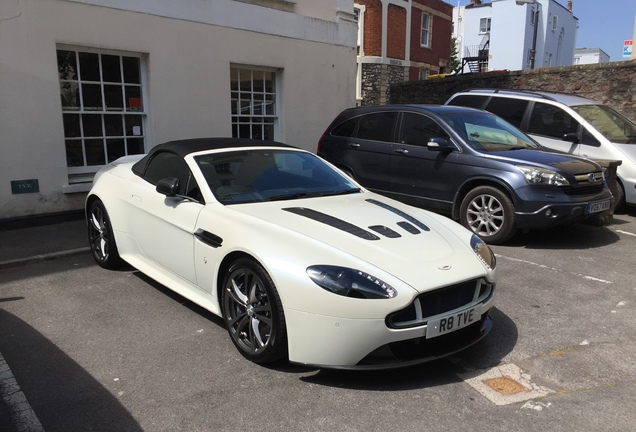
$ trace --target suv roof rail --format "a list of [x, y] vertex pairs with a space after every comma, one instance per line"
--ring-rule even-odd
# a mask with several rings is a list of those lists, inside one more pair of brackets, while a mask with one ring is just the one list
[[471, 88], [463, 91], [468, 92], [476, 92], [485, 90], [494, 93], [504, 93], [517, 94], [531, 96], [553, 101], [556, 101], [556, 99], [547, 94], [537, 92], [537, 91], [522, 89], [515, 89], [493, 88]]

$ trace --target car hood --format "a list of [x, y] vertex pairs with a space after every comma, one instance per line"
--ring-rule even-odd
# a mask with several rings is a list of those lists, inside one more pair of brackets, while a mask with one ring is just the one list
[[488, 156], [507, 161], [520, 165], [524, 164], [541, 165], [551, 167], [556, 170], [566, 172], [574, 175], [600, 171], [600, 167], [595, 163], [585, 158], [576, 156], [570, 154], [549, 150], [523, 149], [512, 150], [488, 153]]
[[[421, 292], [440, 286], [487, 275], [487, 271], [469, 246], [471, 234], [458, 224], [447, 218], [407, 206], [369, 192], [352, 195], [230, 206], [235, 210], [311, 239], [306, 244], [307, 248], [318, 242], [328, 246], [389, 273]], [[322, 261], [314, 264], [353, 265], [332, 261], [333, 257], [326, 254], [319, 257]]]

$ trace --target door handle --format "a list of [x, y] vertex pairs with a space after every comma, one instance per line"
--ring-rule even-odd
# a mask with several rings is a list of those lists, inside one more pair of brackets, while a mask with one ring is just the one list
[[405, 155], [409, 153], [407, 149], [395, 149], [394, 152], [397, 153], [403, 154]]
[[360, 147], [360, 144], [358, 143], [348, 143], [348, 145], [349, 147], [358, 148]]

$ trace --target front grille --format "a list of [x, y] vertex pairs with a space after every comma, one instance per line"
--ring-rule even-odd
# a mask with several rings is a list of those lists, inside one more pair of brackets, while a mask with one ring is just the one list
[[492, 284], [487, 283], [482, 279], [477, 279], [464, 282], [421, 294], [406, 308], [400, 311], [390, 314], [386, 320], [387, 326], [391, 328], [402, 328], [418, 326], [425, 324], [430, 317], [442, 314], [468, 305], [472, 303], [482, 302], [492, 294], [494, 288]]
[[560, 188], [564, 193], [571, 196], [590, 195], [594, 195], [600, 193], [604, 188], [603, 175], [601, 171], [597, 172], [579, 175], [575, 176], [576, 184], [568, 186], [564, 186]]

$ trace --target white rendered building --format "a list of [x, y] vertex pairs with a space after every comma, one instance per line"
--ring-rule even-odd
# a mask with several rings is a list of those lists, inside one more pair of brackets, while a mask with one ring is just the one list
[[464, 72], [478, 72], [500, 70], [518, 70], [544, 67], [573, 65], [578, 20], [571, 11], [571, 2], [567, 8], [553, 0], [493, 0], [488, 3], [478, 0], [471, 0], [471, 4], [463, 7], [456, 7], [454, 13], [454, 35], [458, 42], [458, 53], [465, 65]]
[[315, 151], [320, 136], [338, 111], [355, 104], [356, 39], [357, 31], [352, 0], [178, 0], [1, 0], [0, 5], [0, 169], [0, 221], [41, 214], [62, 213], [81, 209], [94, 174], [100, 167], [122, 155], [144, 153], [154, 145], [174, 139], [219, 136], [235, 136], [277, 140]]

